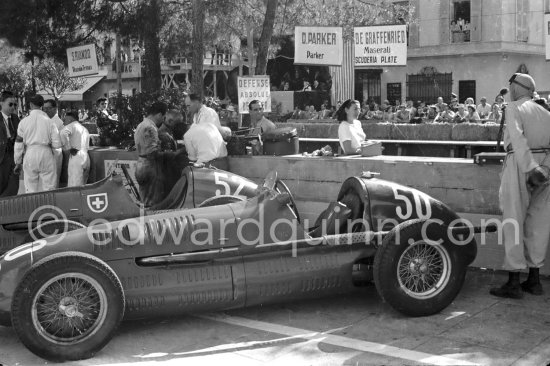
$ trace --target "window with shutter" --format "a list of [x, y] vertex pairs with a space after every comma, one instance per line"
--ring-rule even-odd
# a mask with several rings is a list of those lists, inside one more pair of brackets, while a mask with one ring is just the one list
[[516, 38], [518, 42], [528, 42], [528, 16], [529, 4], [528, 0], [516, 0]]

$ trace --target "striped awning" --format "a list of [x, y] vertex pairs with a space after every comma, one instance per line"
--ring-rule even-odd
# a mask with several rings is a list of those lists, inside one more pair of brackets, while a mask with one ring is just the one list
[[329, 70], [332, 77], [332, 104], [335, 105], [339, 101], [344, 101], [351, 98], [354, 98], [354, 45], [352, 40], [345, 40], [343, 47], [343, 62], [342, 66], [330, 66]]

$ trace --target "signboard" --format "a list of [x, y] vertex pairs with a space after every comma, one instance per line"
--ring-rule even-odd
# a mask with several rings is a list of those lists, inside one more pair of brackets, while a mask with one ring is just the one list
[[342, 27], [295, 27], [295, 64], [318, 65], [325, 65], [342, 66], [343, 43], [342, 32]]
[[387, 83], [387, 99], [390, 103], [391, 104], [395, 103], [396, 100], [400, 103], [398, 104], [402, 103], [402, 84], [400, 83]]
[[249, 114], [249, 103], [254, 100], [258, 100], [262, 102], [264, 106], [264, 112], [271, 112], [270, 77], [265, 75], [263, 76], [246, 76], [238, 77], [238, 93], [239, 113], [244, 114]]
[[406, 66], [407, 60], [407, 32], [406, 25], [392, 25], [389, 26], [356, 27], [354, 30], [355, 54], [354, 66]]
[[546, 56], [546, 61], [550, 61], [550, 13], [545, 13], [544, 16], [544, 24], [543, 29], [545, 36]]
[[96, 53], [95, 44], [90, 44], [88, 45], [80, 46], [67, 49], [67, 53], [69, 74], [70, 77], [78, 77], [96, 74], [100, 73], [99, 72], [98, 63]]

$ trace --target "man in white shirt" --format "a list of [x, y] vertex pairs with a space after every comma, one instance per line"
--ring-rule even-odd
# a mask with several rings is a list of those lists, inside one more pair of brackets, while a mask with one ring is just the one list
[[48, 191], [56, 188], [57, 174], [56, 165], [52, 149], [57, 149], [61, 147], [61, 144], [57, 128], [52, 120], [41, 109], [44, 103], [44, 98], [38, 94], [30, 98], [30, 114], [19, 123], [15, 144], [14, 159], [16, 165], [15, 169], [18, 173], [22, 168], [24, 172], [24, 182], [26, 193], [38, 192], [39, 183], [41, 182], [43, 190]]
[[[64, 124], [58, 114], [57, 102], [53, 99], [49, 99], [44, 101], [44, 105], [42, 109], [54, 123], [59, 133], [64, 128]], [[60, 148], [58, 149], [53, 149], [54, 156], [56, 164], [57, 181], [55, 188], [59, 187], [59, 180], [61, 176], [61, 172], [63, 163], [63, 156], [62, 149]]]
[[488, 117], [491, 112], [491, 107], [488, 103], [487, 105], [487, 101], [486, 97], [482, 97], [480, 100], [481, 103], [477, 106], [477, 111], [481, 119], [484, 119]]
[[184, 136], [184, 142], [187, 152], [189, 160], [201, 164], [207, 164], [213, 161], [227, 156], [227, 152], [226, 145], [219, 131], [213, 124], [207, 123], [201, 123], [199, 124], [193, 124]]
[[67, 125], [60, 131], [60, 138], [64, 149], [69, 151], [70, 155], [68, 165], [68, 187], [72, 187], [86, 185], [90, 167], [90, 163], [88, 154], [89, 146], [89, 132], [78, 120], [78, 114], [74, 111], [68, 111], [65, 116], [65, 121]]
[[186, 98], [186, 105], [191, 115], [193, 115], [193, 124], [197, 124], [208, 123], [213, 125], [219, 130], [223, 129], [222, 128], [218, 115], [215, 110], [203, 104], [199, 95], [195, 94], [189, 94]]

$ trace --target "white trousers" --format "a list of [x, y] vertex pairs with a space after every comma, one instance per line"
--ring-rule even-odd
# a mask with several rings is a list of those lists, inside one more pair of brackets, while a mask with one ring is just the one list
[[60, 147], [59, 149], [55, 149], [51, 150], [53, 151], [56, 167], [56, 171], [57, 177], [55, 188], [59, 188], [59, 181], [61, 177], [61, 174], [63, 162], [63, 155], [62, 150]]
[[80, 151], [75, 155], [69, 155], [68, 170], [68, 182], [67, 186], [72, 187], [85, 185], [87, 181], [90, 167], [90, 161], [87, 152]]
[[[503, 215], [503, 233], [505, 252], [504, 269], [510, 271], [521, 270], [527, 268], [538, 268], [543, 266], [550, 239], [550, 185], [541, 186], [533, 191], [529, 191], [526, 184], [527, 175], [521, 172], [517, 164], [514, 153], [508, 155], [505, 161], [500, 189], [500, 202]], [[532, 155], [540, 165], [550, 166], [550, 155], [536, 153]]]
[[52, 150], [49, 146], [41, 145], [32, 145], [27, 147], [24, 157], [23, 166], [25, 191], [28, 193], [39, 192], [40, 182], [42, 185], [42, 190], [47, 191], [55, 189], [57, 180], [57, 171], [55, 159]]

